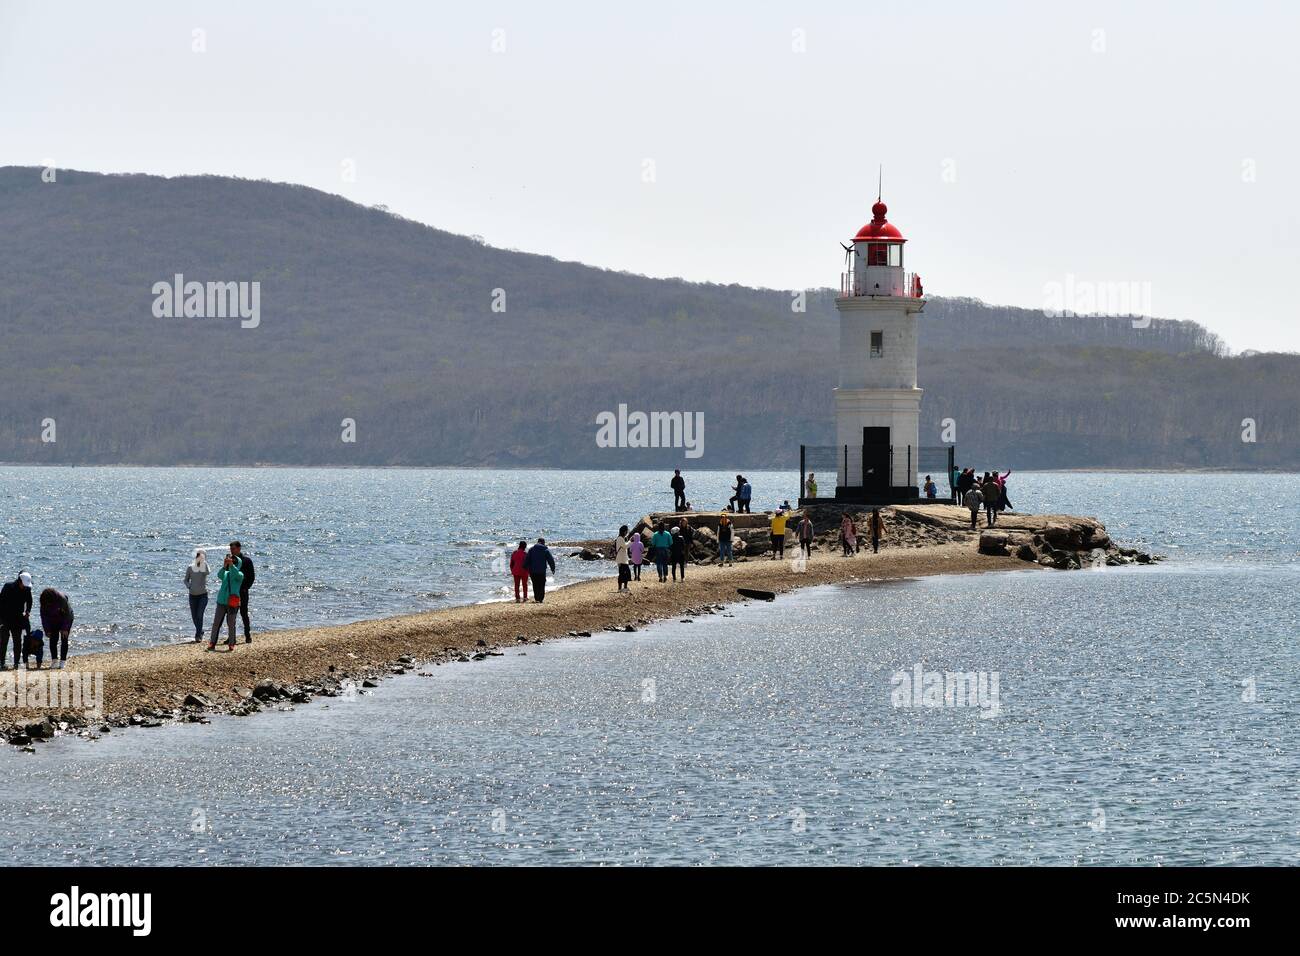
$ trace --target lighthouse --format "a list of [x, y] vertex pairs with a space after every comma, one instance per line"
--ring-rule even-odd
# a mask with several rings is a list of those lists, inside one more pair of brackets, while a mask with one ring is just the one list
[[838, 386], [834, 389], [837, 447], [844, 449], [837, 462], [836, 499], [878, 505], [918, 499], [919, 423], [922, 390], [917, 383], [918, 317], [925, 305], [919, 276], [905, 272], [904, 249], [906, 240], [898, 228], [887, 220], [887, 207], [879, 197], [871, 209], [872, 219], [860, 229], [846, 249], [846, 267], [835, 303], [839, 319], [839, 353]]

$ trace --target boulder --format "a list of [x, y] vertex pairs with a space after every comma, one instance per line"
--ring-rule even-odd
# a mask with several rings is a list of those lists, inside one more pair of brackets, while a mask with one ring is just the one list
[[1033, 562], [1038, 560], [1038, 555], [1032, 545], [1027, 543], [1019, 545], [1015, 555], [1022, 560]]
[[47, 717], [40, 720], [31, 722], [25, 725], [22, 730], [27, 736], [33, 739], [48, 739], [54, 736], [55, 730], [55, 726], [54, 722], [51, 718]]
[[279, 700], [283, 695], [283, 691], [281, 687], [273, 681], [267, 679], [259, 682], [252, 690], [252, 696], [257, 699], [262, 701], [269, 700]]
[[979, 553], [988, 555], [1005, 556], [1010, 554], [1008, 543], [1008, 536], [1005, 532], [986, 530], [981, 532], [979, 542]]
[[206, 696], [196, 693], [191, 693], [186, 696], [183, 701], [183, 706], [193, 708], [206, 709], [212, 707], [211, 702]]

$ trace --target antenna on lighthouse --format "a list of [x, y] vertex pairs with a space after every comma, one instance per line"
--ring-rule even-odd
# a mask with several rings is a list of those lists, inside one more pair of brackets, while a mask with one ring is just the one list
[[883, 169], [883, 163], [878, 168], [878, 196], [877, 200], [879, 203], [882, 199]]

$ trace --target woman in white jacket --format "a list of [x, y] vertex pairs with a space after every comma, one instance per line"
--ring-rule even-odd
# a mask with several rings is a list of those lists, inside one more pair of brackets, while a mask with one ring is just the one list
[[204, 616], [209, 599], [207, 584], [209, 571], [204, 550], [195, 550], [194, 559], [185, 569], [184, 580], [188, 589], [190, 609], [195, 630], [194, 642], [202, 640]]

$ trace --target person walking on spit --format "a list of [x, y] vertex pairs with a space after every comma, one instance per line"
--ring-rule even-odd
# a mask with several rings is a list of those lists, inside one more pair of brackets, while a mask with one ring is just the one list
[[614, 544], [615, 558], [617, 566], [617, 591], [624, 591], [629, 589], [628, 585], [631, 579], [631, 574], [629, 562], [629, 542], [628, 537], [629, 531], [628, 526], [622, 524]]
[[217, 596], [217, 604], [207, 650], [214, 651], [223, 623], [228, 627], [227, 646], [232, 653], [236, 643], [236, 622], [240, 600], [240, 592], [243, 576], [240, 568], [241, 560], [232, 554], [227, 554], [224, 559], [222, 569], [216, 573], [221, 584]]
[[668, 578], [668, 564], [673, 541], [671, 536], [667, 530], [665, 524], [661, 523], [658, 529], [651, 538], [652, 555], [657, 569], [660, 583], [666, 582]]
[[717, 535], [719, 548], [719, 560], [720, 566], [734, 563], [732, 543], [732, 524], [730, 518], [724, 514], [720, 516]]
[[39, 612], [43, 631], [48, 637], [52, 669], [63, 669], [67, 660], [69, 636], [74, 620], [73, 612], [67, 595], [53, 588], [44, 588], [40, 594], [39, 601]]
[[870, 527], [873, 553], [878, 553], [881, 540], [886, 530], [879, 508], [873, 508], [870, 520]]
[[206, 610], [209, 600], [207, 582], [210, 571], [203, 549], [195, 550], [193, 561], [185, 568], [184, 581], [188, 589], [190, 611], [195, 630], [194, 643], [202, 640]]
[[525, 540], [519, 540], [516, 550], [511, 553], [509, 565], [514, 587], [514, 594], [516, 603], [526, 603], [528, 599], [528, 573], [526, 565], [527, 557], [527, 545]]
[[983, 500], [983, 496], [979, 487], [972, 484], [965, 493], [964, 502], [970, 513], [971, 519], [971, 528], [975, 529], [977, 525], [977, 521]]
[[937, 486], [930, 475], [927, 474], [923, 488], [925, 496], [928, 500], [935, 500], [937, 497]]
[[851, 515], [847, 511], [843, 513], [841, 527], [841, 541], [843, 548], [843, 556], [848, 557], [857, 552], [856, 528]]
[[688, 518], [682, 517], [680, 521], [680, 535], [683, 541], [684, 549], [684, 560], [688, 561], [692, 561], [691, 554], [695, 534], [689, 523]]
[[778, 510], [773, 515], [770, 525], [770, 531], [772, 546], [771, 560], [784, 557], [784, 543], [788, 518], [784, 511]]
[[13, 581], [7, 582], [0, 590], [0, 670], [7, 669], [4, 663], [9, 640], [13, 640], [14, 670], [18, 669], [23, 649], [24, 634], [30, 631], [30, 615], [32, 604], [30, 574], [24, 571]]
[[240, 563], [239, 569], [243, 575], [240, 591], [238, 608], [243, 627], [244, 643], [251, 643], [251, 631], [249, 613], [249, 590], [255, 581], [255, 571], [252, 559], [242, 552], [242, 547], [239, 541], [233, 541], [230, 545], [230, 552]]
[[534, 545], [527, 551], [526, 565], [531, 577], [534, 594], [534, 601], [541, 604], [544, 600], [547, 567], [553, 575], [556, 571], [556, 565], [553, 556], [542, 537], [539, 537]]
[[996, 477], [990, 472], [985, 478], [981, 487], [986, 515], [986, 527], [991, 527], [996, 524], [998, 508], [1001, 498], [1001, 487], [998, 483]]
[[814, 472], [809, 472], [805, 483], [806, 487], [806, 497], [814, 500], [817, 496], [817, 485]]
[[640, 581], [642, 564], [644, 559], [645, 543], [642, 534], [636, 533], [631, 536], [629, 547], [629, 555], [631, 571], [633, 580]]
[[751, 509], [752, 487], [748, 480], [744, 479], [741, 487], [739, 490], [741, 510], [745, 513], [751, 513]]
[[958, 503], [962, 504], [966, 502], [967, 493], [970, 491], [974, 484], [974, 477], [972, 469], [963, 469], [958, 477], [956, 486], [957, 498]]
[[678, 581], [678, 570], [680, 569], [681, 581], [685, 581], [686, 547], [685, 540], [680, 527], [673, 527], [671, 535], [671, 543], [670, 547], [672, 571], [672, 580]]
[[674, 469], [674, 476], [670, 481], [670, 487], [674, 493], [674, 510], [678, 512], [686, 511], [685, 482], [681, 474], [680, 469]]
[[1007, 492], [1006, 481], [1012, 470], [1008, 470], [1007, 472], [999, 477], [995, 474], [995, 479], [999, 486], [1000, 492], [998, 504], [998, 511], [999, 513], [1006, 509], [1014, 510], [1014, 506], [1011, 503]]
[[812, 522], [805, 512], [798, 526], [798, 536], [801, 553], [806, 558], [811, 559], [811, 546], [814, 535], [814, 530]]

